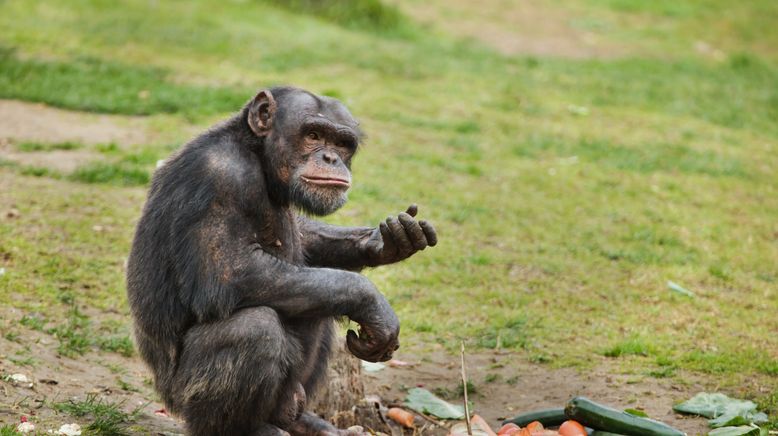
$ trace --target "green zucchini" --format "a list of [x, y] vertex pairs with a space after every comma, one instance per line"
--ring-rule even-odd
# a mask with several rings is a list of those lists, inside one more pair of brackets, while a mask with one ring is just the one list
[[607, 432], [605, 431], [595, 430], [588, 436], [625, 436], [615, 433]]
[[546, 409], [525, 413], [504, 421], [503, 425], [509, 423], [513, 423], [521, 427], [524, 427], [530, 423], [536, 421], [540, 422], [545, 427], [549, 427], [558, 426], [568, 419], [565, 414], [565, 410], [561, 408], [553, 408], [551, 409]]
[[593, 429], [630, 436], [684, 436], [684, 433], [663, 423], [653, 420], [636, 416], [598, 404], [584, 397], [575, 397], [568, 402], [565, 411], [567, 417]]

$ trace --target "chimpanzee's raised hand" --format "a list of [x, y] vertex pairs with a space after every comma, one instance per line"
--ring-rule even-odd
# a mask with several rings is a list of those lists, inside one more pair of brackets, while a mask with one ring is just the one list
[[365, 243], [365, 252], [372, 266], [385, 265], [401, 261], [422, 250], [429, 246], [435, 246], [437, 242], [436, 232], [432, 224], [424, 220], [418, 220], [414, 218], [418, 211], [418, 207], [412, 203], [404, 213], [400, 213], [397, 217], [389, 217], [376, 228]]

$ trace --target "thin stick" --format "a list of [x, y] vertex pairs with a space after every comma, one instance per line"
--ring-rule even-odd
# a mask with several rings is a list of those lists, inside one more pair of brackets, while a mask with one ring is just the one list
[[467, 378], [466, 373], [464, 355], [465, 357], [465, 349], [464, 340], [461, 343], [461, 373], [463, 386], [464, 398], [464, 403], [465, 417], [468, 435], [472, 436], [472, 431], [470, 417], [468, 401], [467, 388]]

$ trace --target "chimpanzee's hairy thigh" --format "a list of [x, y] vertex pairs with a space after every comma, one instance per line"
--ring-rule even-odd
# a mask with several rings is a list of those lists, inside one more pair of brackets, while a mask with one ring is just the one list
[[173, 398], [186, 423], [188, 432], [193, 435], [214, 435], [273, 434], [280, 427], [286, 427], [303, 412], [305, 393], [300, 392], [304, 387], [311, 392], [326, 369], [332, 326], [331, 318], [291, 323], [282, 321], [275, 310], [265, 307], [255, 307], [240, 310], [227, 320], [197, 325], [187, 332], [175, 378]]

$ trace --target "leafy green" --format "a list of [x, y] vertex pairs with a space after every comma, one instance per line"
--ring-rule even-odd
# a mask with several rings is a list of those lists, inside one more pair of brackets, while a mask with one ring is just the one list
[[737, 436], [748, 435], [759, 436], [761, 432], [760, 428], [754, 425], [749, 426], [736, 426], [724, 427], [715, 429], [708, 433], [709, 436]]
[[699, 415], [709, 418], [709, 426], [716, 428], [730, 426], [740, 426], [755, 423], [757, 424], [767, 422], [768, 418], [766, 414], [757, 411], [757, 405], [751, 401], [734, 399], [720, 393], [707, 393], [703, 392], [697, 394], [691, 399], [672, 407], [676, 412]]
[[629, 408], [623, 411], [631, 415], [646, 418], [648, 418], [648, 415], [643, 411], [637, 409]]
[[437, 397], [428, 390], [421, 388], [414, 388], [409, 390], [408, 395], [405, 401], [406, 406], [418, 412], [435, 416], [444, 419], [461, 419], [465, 417], [463, 407], [451, 404]]
[[695, 297], [696, 295], [691, 291], [676, 283], [672, 281], [668, 281], [667, 284], [670, 289], [680, 294], [690, 297]]

